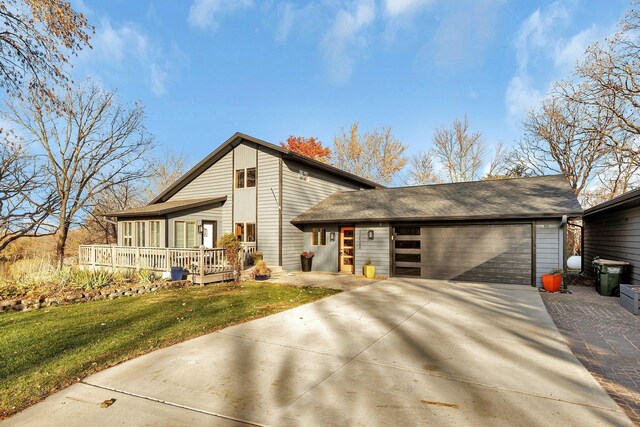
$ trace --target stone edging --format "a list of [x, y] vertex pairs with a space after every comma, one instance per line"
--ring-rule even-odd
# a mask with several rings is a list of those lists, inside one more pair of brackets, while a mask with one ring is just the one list
[[0, 313], [11, 311], [29, 311], [54, 306], [74, 304], [92, 301], [105, 300], [110, 300], [122, 297], [126, 297], [149, 292], [154, 292], [158, 290], [191, 286], [193, 284], [188, 280], [181, 280], [170, 282], [157, 282], [150, 284], [113, 288], [107, 288], [85, 291], [69, 292], [59, 296], [35, 298], [28, 298], [0, 301]]

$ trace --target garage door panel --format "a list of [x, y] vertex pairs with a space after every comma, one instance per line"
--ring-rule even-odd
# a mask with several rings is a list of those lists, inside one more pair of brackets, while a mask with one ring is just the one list
[[[394, 248], [399, 246], [403, 249], [396, 249], [396, 253], [403, 253], [396, 259], [397, 275], [403, 275], [410, 267], [419, 268], [421, 277], [435, 279], [523, 284], [531, 284], [532, 237], [530, 224], [510, 224], [508, 225], [468, 225], [446, 226], [420, 226], [420, 236], [401, 236], [402, 242], [394, 244]], [[421, 255], [420, 262], [407, 263], [407, 255], [411, 253]], [[410, 237], [415, 241], [420, 240], [420, 245], [414, 243], [410, 249], [405, 242]], [[417, 270], [412, 270], [410, 275], [415, 275]]]

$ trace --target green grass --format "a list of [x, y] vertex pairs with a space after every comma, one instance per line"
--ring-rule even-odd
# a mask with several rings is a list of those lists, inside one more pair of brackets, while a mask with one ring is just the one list
[[248, 282], [241, 286], [222, 284], [171, 290], [131, 297], [37, 310], [32, 312], [0, 314], [0, 418], [6, 417], [44, 398], [53, 392], [80, 380], [88, 375], [145, 353], [235, 324], [281, 311], [336, 293], [330, 290]]

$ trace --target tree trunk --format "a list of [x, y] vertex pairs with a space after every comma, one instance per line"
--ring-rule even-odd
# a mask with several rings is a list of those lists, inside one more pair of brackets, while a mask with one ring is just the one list
[[66, 243], [68, 235], [69, 227], [68, 223], [66, 221], [61, 223], [62, 224], [59, 230], [57, 235], [56, 248], [57, 266], [58, 270], [62, 269], [64, 261], [66, 247]]

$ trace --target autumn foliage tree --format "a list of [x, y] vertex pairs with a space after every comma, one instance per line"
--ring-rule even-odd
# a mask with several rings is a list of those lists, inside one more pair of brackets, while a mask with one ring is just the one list
[[334, 166], [370, 180], [384, 184], [390, 184], [396, 175], [407, 164], [407, 158], [404, 153], [408, 147], [398, 140], [392, 133], [391, 128], [386, 127], [370, 132], [358, 133], [358, 122], [355, 122], [348, 131], [343, 128], [340, 134], [334, 137], [334, 152], [331, 159]]
[[8, 95], [22, 99], [28, 91], [41, 100], [56, 101], [55, 91], [61, 87], [68, 89], [70, 80], [64, 68], [70, 57], [89, 44], [89, 40], [93, 29], [83, 15], [73, 10], [69, 1], [63, 0], [2, 0], [0, 4], [0, 85]]
[[331, 149], [323, 146], [322, 142], [317, 137], [303, 137], [290, 135], [285, 142], [281, 142], [280, 145], [284, 148], [297, 153], [316, 160], [321, 161], [326, 163], [331, 155]]

